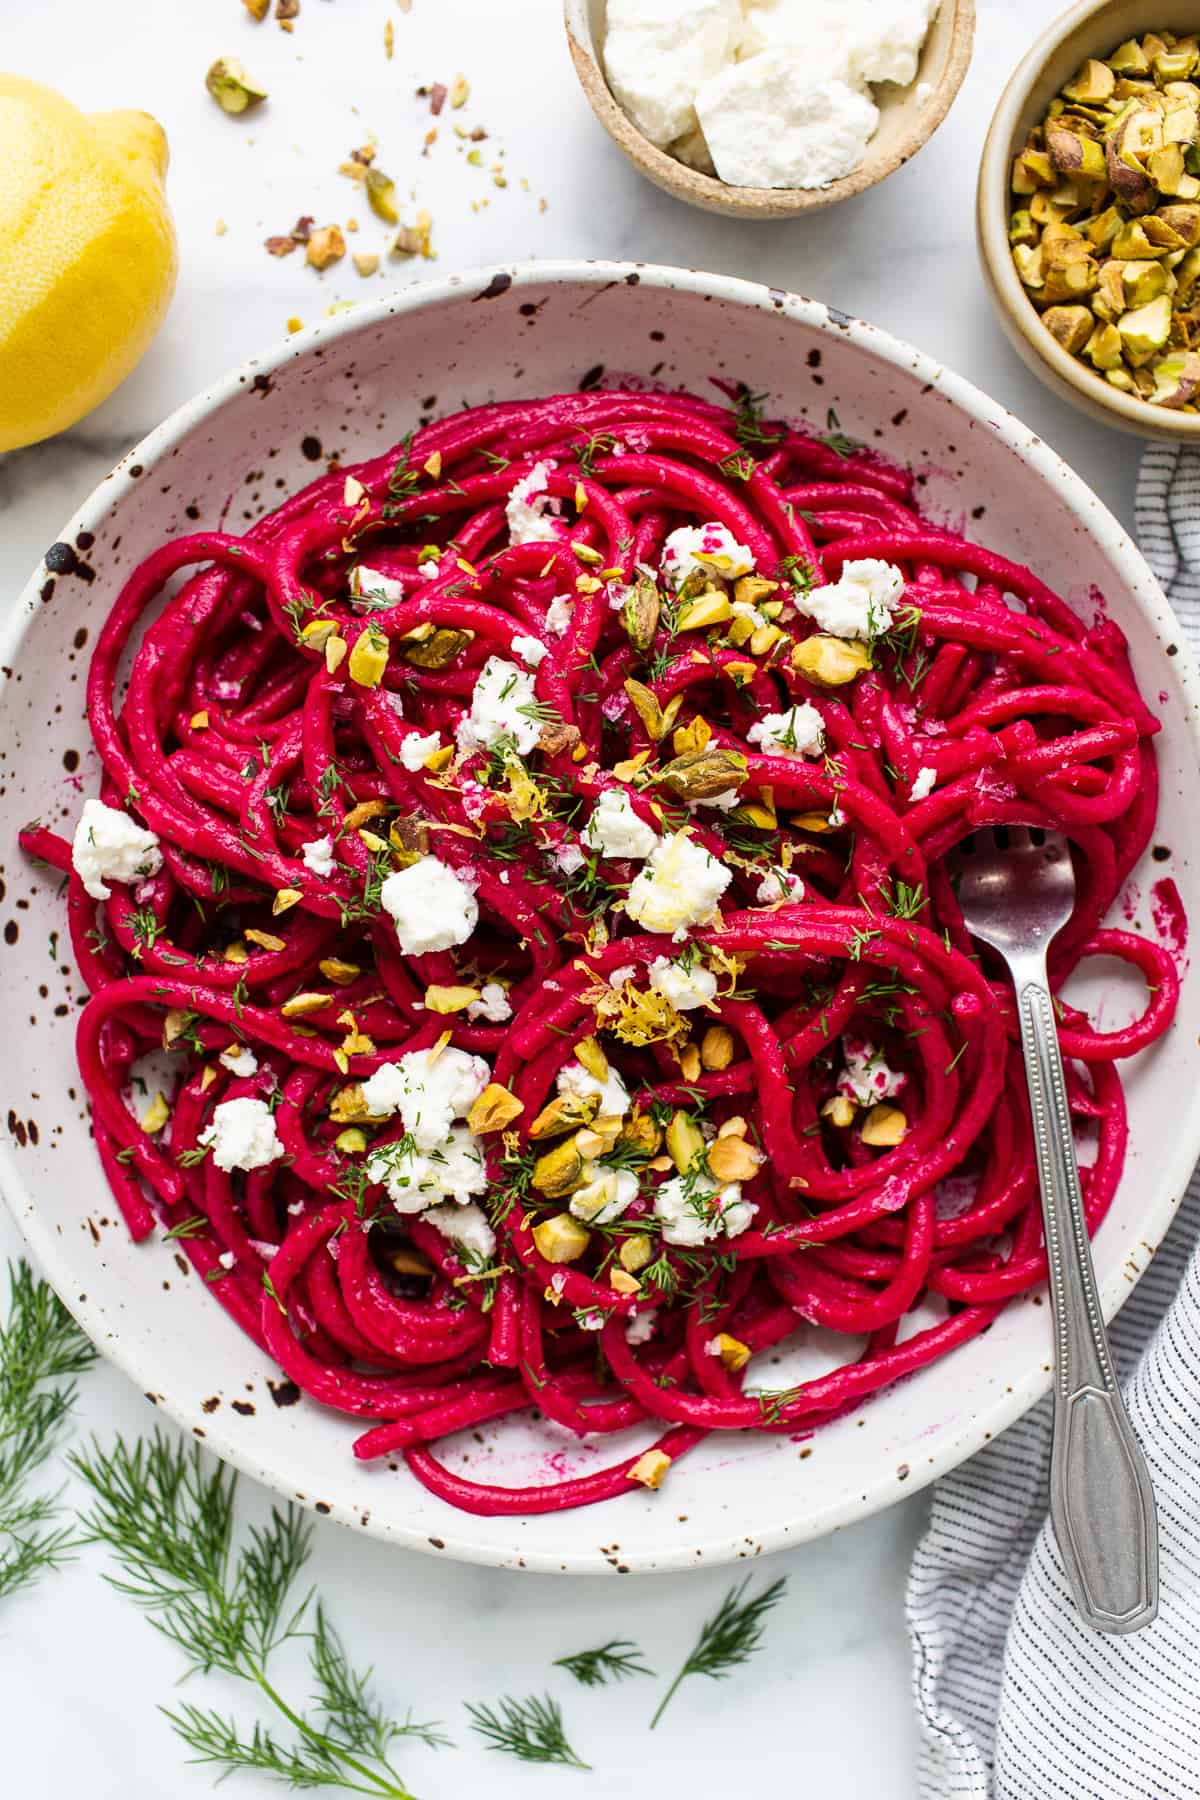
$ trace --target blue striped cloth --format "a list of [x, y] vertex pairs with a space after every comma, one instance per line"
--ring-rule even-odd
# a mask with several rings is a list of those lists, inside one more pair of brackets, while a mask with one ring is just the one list
[[[907, 1598], [920, 1738], [921, 1800], [1196, 1800], [1200, 1795], [1200, 1252], [1200, 1176], [1197, 1172], [1171, 1231], [1111, 1330], [1131, 1418], [1150, 1462], [1159, 1514], [1161, 1599], [1154, 1626], [1125, 1638], [1096, 1634], [1079, 1623], [1045, 1511], [1052, 1429], [1049, 1398], [934, 1488], [930, 1522], [913, 1558]], [[1200, 455], [1154, 445], [1143, 456], [1137, 500], [1138, 539], [1193, 644], [1200, 644]]]

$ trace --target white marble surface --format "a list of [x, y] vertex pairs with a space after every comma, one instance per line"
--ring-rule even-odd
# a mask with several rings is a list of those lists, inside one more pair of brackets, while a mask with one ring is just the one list
[[[967, 373], [1041, 431], [1129, 521], [1138, 446], [1101, 431], [1048, 395], [1007, 349], [977, 275], [972, 218], [974, 171], [989, 112], [1008, 73], [1046, 16], [1040, 0], [982, 0], [974, 63], [949, 120], [918, 159], [872, 193], [800, 223], [739, 224], [689, 210], [648, 188], [622, 160], [589, 114], [566, 56], [557, 0], [415, 0], [406, 16], [393, 0], [305, 0], [294, 34], [249, 23], [238, 0], [167, 6], [153, 0], [43, 0], [35, 7], [6, 6], [0, 58], [7, 68], [56, 84], [84, 107], [147, 106], [165, 122], [174, 151], [170, 190], [182, 241], [181, 285], [166, 328], [138, 371], [96, 415], [60, 441], [0, 459], [0, 584], [11, 597], [67, 516], [126, 447], [214, 374], [281, 335], [291, 314], [312, 322], [331, 302], [439, 272], [523, 256], [621, 256], [721, 269], [801, 290], [873, 319]], [[499, 1799], [580, 1792], [604, 1800], [635, 1791], [816, 1793], [824, 1800], [910, 1800], [916, 1793], [902, 1586], [923, 1503], [919, 1497], [866, 1524], [774, 1559], [760, 1574], [788, 1573], [789, 1590], [753, 1667], [728, 1682], [691, 1682], [651, 1738], [651, 1683], [586, 1692], [549, 1667], [553, 1657], [623, 1635], [641, 1642], [653, 1666], [668, 1671], [729, 1583], [723, 1571], [614, 1584], [497, 1573], [413, 1557], [317, 1522], [315, 1569], [336, 1620], [393, 1705], [447, 1721], [461, 1748], [406, 1757], [402, 1767], [422, 1800], [486, 1790]], [[101, 1584], [101, 1557], [92, 1554], [0, 1612], [6, 1790], [30, 1799], [152, 1800], [207, 1792], [209, 1773], [187, 1767], [155, 1704], [171, 1701], [177, 1660], [127, 1604]], [[360, 214], [359, 247], [376, 248], [383, 234], [335, 165], [371, 131], [379, 138], [379, 164], [434, 214], [438, 263], [390, 264], [386, 276], [363, 283], [346, 263], [320, 279], [299, 261], [268, 259], [260, 240], [310, 212], [321, 222]], [[460, 1702], [549, 1686], [565, 1703], [572, 1736], [594, 1775], [526, 1767], [472, 1746]], [[272, 99], [251, 121], [228, 121], [204, 95], [202, 73], [215, 55], [233, 52], [267, 83]], [[86, 1379], [80, 1422], [101, 1435], [148, 1426], [146, 1404], [116, 1372], [100, 1368]], [[438, 142], [420, 154], [430, 119], [412, 89], [461, 69], [473, 83], [469, 108], [441, 119]], [[451, 128], [453, 117], [487, 126], [486, 163], [503, 147], [509, 186], [466, 164]], [[0, 1215], [0, 1255], [17, 1252], [16, 1232]], [[247, 1800], [272, 1791], [260, 1778], [238, 1778]], [[395, 26], [395, 59], [383, 59], [385, 20]]]

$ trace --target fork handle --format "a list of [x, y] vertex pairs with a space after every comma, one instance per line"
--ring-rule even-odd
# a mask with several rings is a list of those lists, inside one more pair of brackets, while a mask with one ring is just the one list
[[1095, 1630], [1129, 1633], [1153, 1622], [1158, 1606], [1157, 1520], [1149, 1472], [1117, 1386], [1092, 1263], [1059, 1044], [1043, 959], [1035, 972], [1017, 973], [1018, 1009], [1041, 1190], [1056, 1351], [1050, 1509], [1059, 1548], [1080, 1614]]

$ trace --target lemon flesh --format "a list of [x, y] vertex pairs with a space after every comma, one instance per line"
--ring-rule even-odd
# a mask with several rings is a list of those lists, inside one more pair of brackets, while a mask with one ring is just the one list
[[52, 89], [0, 72], [0, 452], [37, 442], [67, 428], [98, 405], [135, 367], [162, 323], [175, 286], [178, 249], [163, 186], [168, 157], [166, 135], [150, 114], [128, 111], [85, 115]]

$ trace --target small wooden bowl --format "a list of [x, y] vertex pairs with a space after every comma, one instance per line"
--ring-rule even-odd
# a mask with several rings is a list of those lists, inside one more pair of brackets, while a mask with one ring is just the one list
[[1184, 34], [1195, 30], [1197, 19], [1195, 0], [1079, 0], [1039, 38], [1012, 75], [993, 116], [982, 155], [977, 190], [977, 235], [984, 271], [1004, 329], [1025, 364], [1062, 397], [1100, 421], [1145, 438], [1175, 442], [1200, 439], [1200, 414], [1178, 414], [1117, 390], [1086, 365], [1066, 352], [1052, 337], [1018, 278], [1008, 240], [1010, 162], [1059, 90], [1088, 56], [1102, 59], [1126, 39], [1160, 29]]
[[[886, 177], [917, 153], [942, 122], [961, 84], [970, 59], [974, 32], [974, 0], [943, 0], [921, 51], [916, 79], [909, 88], [880, 87], [872, 90], [881, 114], [878, 130], [867, 146], [862, 165], [847, 176], [821, 189], [737, 187], [692, 169], [650, 142], [627, 118], [608, 87], [601, 60], [606, 0], [563, 0], [569, 46], [582, 87], [598, 119], [621, 150], [646, 177], [670, 195], [703, 209], [735, 217], [769, 219], [795, 216], [861, 193]], [[930, 90], [919, 101], [916, 89], [924, 82]]]

